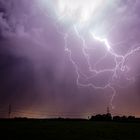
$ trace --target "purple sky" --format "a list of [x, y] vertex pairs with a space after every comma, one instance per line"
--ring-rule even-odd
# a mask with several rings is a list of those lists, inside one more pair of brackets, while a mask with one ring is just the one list
[[[56, 1], [44, 0], [0, 0], [0, 116], [7, 116], [8, 104], [12, 105], [13, 116], [42, 117], [68, 116], [69, 117], [86, 117], [89, 115], [96, 113], [105, 113], [107, 106], [110, 106], [111, 112], [114, 114], [123, 114], [140, 116], [140, 60], [140, 0], [115, 0], [112, 2], [108, 1], [104, 10], [96, 8], [100, 10], [99, 14], [92, 16], [92, 13], [86, 23], [79, 24], [79, 20], [71, 19], [67, 14], [62, 19], [56, 4], [55, 6]], [[107, 46], [104, 41], [99, 40], [91, 35], [91, 32], [101, 39], [106, 39], [107, 43], [109, 43], [111, 50], [107, 50]]]

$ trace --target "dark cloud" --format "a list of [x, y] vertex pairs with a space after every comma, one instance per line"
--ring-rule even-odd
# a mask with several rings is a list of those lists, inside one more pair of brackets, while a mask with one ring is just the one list
[[[77, 76], [74, 67], [69, 58], [69, 54], [64, 51], [65, 42], [64, 37], [65, 29], [59, 24], [56, 26], [55, 18], [48, 16], [49, 10], [42, 8], [36, 0], [0, 0], [0, 107], [5, 109], [10, 104], [16, 108], [24, 109], [26, 111], [32, 111], [39, 112], [39, 110], [47, 110], [51, 112], [77, 112], [82, 116], [88, 112], [104, 112], [111, 99], [112, 91], [106, 88], [103, 90], [99, 90], [89, 87], [81, 87], [77, 86], [76, 79]], [[140, 22], [139, 17], [139, 8], [140, 4], [138, 0], [133, 1], [129, 0], [119, 1], [113, 3], [113, 8], [108, 9], [106, 13], [108, 15], [103, 18], [103, 22], [92, 24], [95, 26], [99, 25], [100, 29], [104, 31], [109, 30], [108, 37], [113, 44], [124, 41], [121, 45], [113, 46], [115, 51], [119, 54], [125, 55], [127, 52], [133, 48], [139, 47], [139, 26]], [[139, 75], [139, 68], [135, 65], [139, 65], [139, 60], [140, 56], [138, 52], [135, 57], [131, 56], [125, 62], [130, 68], [128, 73], [117, 71], [117, 73], [120, 73], [118, 79], [113, 80], [117, 94], [114, 100], [114, 104], [118, 113], [131, 108], [130, 112], [136, 107], [135, 115], [139, 113], [138, 104], [139, 98], [139, 82], [140, 84]], [[107, 53], [104, 45], [90, 39], [90, 37], [86, 36], [89, 47], [100, 46], [96, 49], [87, 50], [90, 56], [90, 60], [93, 64], [92, 67], [101, 70], [104, 68], [111, 68], [115, 66], [115, 62], [112, 56], [108, 54], [106, 58], [98, 64], [97, 62], [99, 58]], [[68, 39], [68, 46], [72, 52], [72, 57], [77, 63], [82, 72], [88, 75], [92, 75], [87, 68], [86, 60], [83, 56], [82, 51], [82, 40], [76, 36], [72, 32]], [[111, 81], [112, 73], [105, 72], [96, 77], [87, 80], [79, 79], [85, 84], [91, 83], [97, 86], [105, 86], [108, 81]], [[125, 78], [135, 78], [135, 83], [131, 83], [131, 87], [129, 87], [129, 82]], [[120, 88], [121, 83], [126, 84], [125, 88]], [[137, 43], [137, 46], [133, 45]]]

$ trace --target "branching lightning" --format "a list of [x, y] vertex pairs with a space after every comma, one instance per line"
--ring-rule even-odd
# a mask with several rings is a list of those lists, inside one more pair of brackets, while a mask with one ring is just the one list
[[[107, 52], [108, 53], [113, 56], [115, 63], [115, 67], [112, 69], [107, 69], [97, 70], [92, 68], [92, 65], [89, 60], [90, 58], [90, 57], [86, 51], [87, 47], [88, 47], [86, 43], [85, 42], [84, 38], [80, 34], [75, 26], [74, 25], [74, 29], [76, 34], [78, 38], [80, 38], [83, 44], [82, 47], [83, 52], [83, 56], [86, 58], [88, 66], [88, 70], [92, 73], [93, 73], [94, 76], [89, 77], [82, 73], [77, 64], [73, 59], [72, 57], [72, 53], [68, 46], [67, 42], [68, 34], [65, 34], [64, 41], [65, 39], [65, 51], [69, 53], [69, 57], [74, 67], [77, 74], [77, 84], [78, 86], [87, 87], [93, 87], [95, 89], [103, 89], [110, 88], [112, 91], [112, 95], [110, 100], [110, 104], [113, 110], [113, 107], [114, 109], [113, 102], [114, 98], [116, 94], [116, 91], [114, 87], [113, 80], [115, 77], [116, 79], [120, 76], [117, 73], [117, 71], [125, 72], [129, 71], [129, 69], [127, 65], [125, 63], [127, 59], [128, 58], [135, 53], [139, 51], [140, 51], [140, 47], [138, 47], [135, 49], [133, 49], [123, 56], [124, 55], [119, 55], [116, 53], [114, 51], [109, 42], [107, 38], [101, 38], [94, 35], [94, 33], [91, 33], [92, 36], [94, 40], [96, 40], [104, 44], [105, 48], [106, 48]], [[97, 86], [95, 85], [91, 82], [84, 84], [83, 85], [80, 81], [80, 78], [81, 76], [85, 78], [86, 80], [94, 78], [96, 78], [99, 74], [107, 72], [113, 73], [111, 78], [110, 81], [107, 82], [105, 86]], [[134, 78], [133, 80], [134, 77], [130, 78], [130, 79], [126, 77], [126, 80], [129, 81], [133, 82]], [[101, 57], [97, 63], [101, 63], [99, 62], [106, 57], [106, 55], [102, 57]], [[120, 61], [117, 61], [118, 60]]]
[[[115, 85], [114, 80], [116, 80], [120, 77], [119, 73], [126, 73], [130, 70], [126, 63], [127, 59], [137, 52], [140, 51], [140, 44], [136, 44], [124, 55], [117, 54], [112, 46], [114, 46], [118, 44], [123, 43], [121, 42], [114, 44], [110, 43], [110, 42], [107, 37], [101, 37], [97, 35], [96, 34], [92, 29], [88, 28], [88, 30], [86, 27], [87, 33], [87, 35], [91, 36], [93, 40], [94, 41], [99, 42], [103, 46], [106, 51], [105, 55], [99, 58], [97, 62], [93, 64], [90, 59], [91, 56], [87, 50], [89, 50], [89, 47], [84, 36], [80, 31], [82, 26], [82, 29], [90, 24], [90, 19], [92, 18], [99, 19], [96, 17], [100, 16], [100, 15], [102, 11], [98, 11], [98, 9], [104, 9], [103, 4], [103, 0], [99, 0], [98, 2], [94, 0], [88, 0], [88, 2], [84, 0], [76, 0], [78, 1], [70, 0], [58, 0], [58, 5], [55, 10], [57, 11], [56, 15], [58, 16], [58, 20], [63, 21], [61, 22], [67, 21], [71, 23], [71, 28], [67, 31], [62, 33], [58, 26], [57, 28], [58, 32], [64, 37], [65, 46], [64, 47], [69, 56], [69, 59], [73, 65], [74, 66], [77, 77], [76, 81], [78, 86], [87, 87], [92, 87], [95, 89], [101, 89], [103, 90], [108, 88], [112, 91], [112, 95], [110, 100], [110, 104], [113, 109], [113, 103], [112, 103], [117, 91], [115, 89]], [[77, 39], [81, 41], [82, 45], [82, 52], [83, 56], [86, 61], [88, 67], [87, 70], [90, 75], [88, 75], [82, 71], [77, 62], [74, 58], [71, 47], [68, 43], [69, 38], [70, 36], [70, 32], [74, 32]], [[114, 66], [113, 68], [109, 68], [97, 69], [96, 66], [102, 62], [107, 56], [107, 55], [111, 56], [111, 58], [114, 62]], [[106, 75], [107, 72], [111, 75], [105, 83], [106, 84], [96, 85], [93, 81], [102, 75], [102, 74]], [[134, 81], [134, 77], [131, 78], [125, 77], [127, 82], [128, 81], [132, 82]], [[110, 0], [105, 0], [104, 3], [106, 3]], [[93, 45], [93, 49], [97, 47]], [[136, 46], [138, 47], [133, 47]]]

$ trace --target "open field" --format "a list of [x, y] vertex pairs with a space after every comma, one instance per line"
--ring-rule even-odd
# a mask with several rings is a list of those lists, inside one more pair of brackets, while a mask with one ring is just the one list
[[36, 139], [40, 140], [45, 139], [51, 140], [50, 139], [71, 140], [85, 139], [86, 140], [140, 140], [140, 123], [129, 123], [109, 122], [98, 122], [82, 120], [76, 121], [68, 120], [70, 121], [62, 120], [13, 120], [0, 120], [0, 133], [1, 137], [4, 137], [1, 139], [13, 139], [11, 140], [17, 139], [21, 140], [22, 139]]

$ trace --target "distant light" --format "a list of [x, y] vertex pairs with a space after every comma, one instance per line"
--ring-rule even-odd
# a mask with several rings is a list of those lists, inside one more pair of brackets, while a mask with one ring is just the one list
[[105, 3], [109, 0], [58, 0], [58, 4], [57, 6], [58, 14], [60, 17], [64, 17], [64, 19], [69, 20], [71, 20], [76, 21], [80, 23], [84, 22], [88, 22], [90, 19], [94, 18], [94, 16], [100, 12], [104, 5], [103, 3]]

